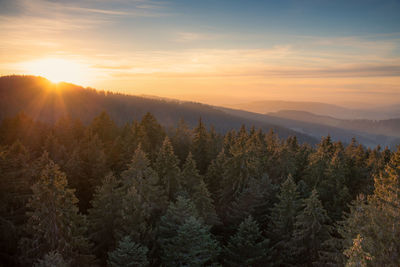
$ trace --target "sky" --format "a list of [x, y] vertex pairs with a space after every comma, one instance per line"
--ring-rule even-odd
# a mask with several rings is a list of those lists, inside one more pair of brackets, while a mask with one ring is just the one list
[[115, 0], [0, 0], [0, 75], [19, 74], [41, 75], [55, 82], [64, 81], [100, 89], [139, 95], [150, 95], [196, 101], [220, 105], [239, 103], [258, 100], [314, 101], [346, 105], [390, 105], [400, 102], [400, 0], [387, 0], [334, 1], [330, 0], [219, 1], [215, 0], [188, 1]]

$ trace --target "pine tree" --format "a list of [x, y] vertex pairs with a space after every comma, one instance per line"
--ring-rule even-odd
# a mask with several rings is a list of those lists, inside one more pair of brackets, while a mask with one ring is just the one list
[[320, 199], [328, 212], [329, 217], [336, 221], [340, 220], [342, 217], [342, 213], [347, 210], [347, 204], [350, 202], [351, 198], [348, 187], [348, 170], [346, 164], [346, 160], [343, 151], [343, 149], [339, 148], [335, 152], [326, 169], [324, 173], [325, 174], [323, 179], [318, 185], [317, 189], [320, 194]]
[[320, 143], [319, 143], [316, 151], [310, 155], [310, 161], [308, 167], [307, 165], [306, 174], [304, 178], [305, 182], [312, 188], [318, 187], [319, 184], [325, 179], [324, 174], [335, 151], [336, 150], [330, 136], [325, 137], [327, 138], [322, 138]]
[[109, 248], [115, 245], [114, 232], [116, 225], [118, 213], [122, 203], [120, 191], [118, 189], [120, 185], [113, 174], [109, 174], [104, 179], [101, 185], [96, 188], [93, 198], [91, 202], [92, 206], [89, 210], [88, 219], [89, 225], [89, 229], [91, 240], [93, 240], [95, 245], [94, 250], [98, 255], [104, 257]]
[[204, 184], [203, 176], [200, 175], [197, 169], [195, 162], [190, 152], [182, 168], [182, 180], [183, 188], [188, 194], [194, 203], [199, 214], [204, 220], [206, 224], [214, 225], [219, 223], [219, 219], [216, 213], [214, 204], [210, 194], [205, 183]]
[[165, 266], [203, 266], [207, 263], [209, 264], [213, 262], [218, 255], [220, 250], [219, 246], [216, 240], [214, 239], [209, 231], [209, 227], [202, 224], [199, 220], [192, 216], [184, 220], [184, 224], [176, 226], [176, 235], [167, 240], [163, 244], [163, 253], [162, 260]]
[[369, 233], [369, 230], [366, 230], [369, 219], [371, 216], [371, 210], [367, 205], [367, 200], [364, 195], [360, 194], [349, 206], [349, 212], [344, 212], [343, 219], [337, 223], [335, 230], [338, 232], [338, 238], [331, 240], [331, 243], [333, 243], [333, 251], [329, 254], [329, 259], [334, 262], [343, 265], [346, 263], [346, 258], [343, 253], [346, 249], [351, 247], [353, 245], [353, 241], [356, 236], [361, 233], [364, 236], [365, 233]]
[[155, 225], [158, 221], [160, 216], [165, 210], [167, 206], [167, 197], [160, 183], [157, 173], [150, 167], [150, 163], [140, 146], [136, 150], [131, 162], [128, 166], [128, 169], [121, 174], [122, 186], [119, 190], [121, 204], [118, 210], [119, 214], [116, 219], [117, 223], [115, 230], [116, 239], [118, 240], [125, 236], [129, 235], [135, 242], [147, 245], [149, 247], [153, 245], [154, 241], [154, 231]]
[[176, 202], [170, 202], [170, 203], [166, 212], [161, 218], [159, 228], [159, 233], [158, 238], [161, 245], [169, 239], [176, 235], [177, 227], [178, 226], [183, 224], [186, 218], [188, 218], [192, 216], [198, 218], [198, 213], [193, 202], [189, 198], [182, 196], [178, 196]]
[[50, 158], [52, 158], [59, 166], [64, 167], [67, 161], [67, 153], [68, 153], [65, 147], [60, 143], [59, 142], [56, 136], [52, 133], [50, 133], [46, 138], [46, 139], [42, 148], [43, 151], [47, 151], [49, 154]]
[[263, 171], [268, 173], [272, 181], [276, 183], [280, 184], [285, 177], [281, 177], [281, 171], [278, 164], [279, 160], [280, 141], [279, 138], [272, 128], [264, 138], [263, 143], [265, 144], [263, 153], [262, 158]]
[[155, 170], [150, 167], [150, 163], [145, 152], [139, 146], [136, 150], [128, 167], [121, 175], [121, 179], [123, 185], [121, 190], [125, 193], [133, 186], [140, 196], [141, 201], [145, 202], [149, 205], [152, 218], [156, 221], [161, 213], [166, 209], [168, 199], [164, 188]]
[[122, 239], [125, 236], [130, 236], [133, 241], [143, 243], [149, 243], [152, 239], [152, 235], [150, 223], [151, 214], [150, 203], [143, 199], [140, 193], [135, 186], [131, 186], [125, 194], [121, 196], [121, 206], [118, 213], [116, 220], [115, 235], [115, 239], [118, 240]]
[[29, 218], [26, 227], [27, 237], [22, 240], [21, 245], [28, 262], [38, 257], [41, 258], [47, 253], [51, 251], [56, 251], [60, 253], [65, 260], [71, 260], [76, 264], [88, 264], [94, 259], [90, 254], [90, 250], [91, 246], [85, 236], [86, 230], [86, 222], [85, 217], [78, 213], [78, 208], [76, 205], [78, 201], [74, 194], [74, 191], [67, 188], [67, 180], [65, 174], [60, 171], [57, 165], [50, 161], [42, 171], [39, 181], [32, 186], [33, 195], [28, 204], [28, 206], [32, 211], [28, 213]]
[[80, 120], [76, 118], [66, 117], [62, 117], [54, 124], [56, 125], [52, 128], [54, 129], [54, 134], [58, 141], [69, 151], [71, 151], [78, 141], [79, 140], [83, 138], [84, 134], [84, 126]]
[[400, 263], [400, 246], [398, 240], [400, 236], [400, 201], [400, 148], [392, 156], [384, 171], [380, 175], [375, 177], [375, 187], [374, 194], [369, 196], [366, 200], [356, 202], [352, 206], [344, 221], [340, 223], [338, 230], [343, 239], [343, 247], [345, 250], [352, 246], [353, 240], [359, 233], [363, 239], [363, 250], [371, 255], [372, 259], [370, 263], [375, 266], [398, 266]]
[[138, 134], [140, 142], [144, 151], [148, 154], [150, 159], [154, 160], [158, 151], [162, 145], [163, 141], [165, 137], [165, 132], [163, 128], [156, 119], [151, 113], [147, 112], [143, 117], [139, 125], [139, 132]]
[[196, 162], [198, 166], [200, 173], [203, 174], [205, 173], [210, 162], [209, 153], [209, 135], [205, 126], [200, 117], [197, 127], [193, 130], [193, 138], [192, 147], [191, 151]]
[[280, 170], [280, 177], [287, 177], [290, 173], [296, 182], [300, 175], [300, 171], [299, 160], [298, 158], [300, 154], [300, 146], [298, 143], [296, 136], [289, 136], [284, 142], [280, 147], [281, 148], [277, 151], [279, 154], [278, 167]]
[[182, 168], [182, 183], [183, 189], [187, 191], [190, 195], [194, 193], [196, 187], [201, 182], [199, 181], [203, 181], [203, 177], [199, 172], [197, 168], [197, 165], [191, 153], [189, 153]]
[[223, 178], [221, 182], [221, 189], [219, 203], [220, 208], [222, 211], [227, 209], [231, 202], [235, 200], [247, 186], [250, 180], [254, 178], [259, 180], [263, 175], [261, 165], [261, 160], [256, 155], [258, 154], [251, 148], [255, 148], [247, 145], [248, 135], [244, 127], [238, 134], [235, 142], [230, 149], [229, 154], [224, 165], [224, 171]]
[[63, 258], [61, 254], [55, 251], [53, 251], [46, 254], [43, 259], [39, 260], [38, 262], [34, 264], [34, 267], [68, 267], [69, 265]]
[[261, 179], [254, 179], [254, 178], [249, 181], [248, 185], [241, 193], [231, 204], [228, 208], [225, 220], [225, 224], [228, 225], [228, 230], [236, 230], [239, 224], [244, 220], [251, 215], [262, 227], [266, 226], [269, 221], [269, 211], [272, 204], [275, 193], [275, 187], [271, 183], [268, 177], [266, 176]]
[[157, 156], [157, 158], [154, 164], [154, 168], [158, 175], [161, 183], [167, 193], [170, 200], [174, 200], [178, 191], [180, 191], [181, 187], [179, 164], [179, 160], [175, 155], [170, 141], [168, 137], [166, 137], [160, 150]]
[[118, 128], [116, 124], [115, 123], [105, 111], [101, 112], [98, 116], [94, 118], [90, 126], [91, 131], [98, 136], [103, 143], [108, 145], [109, 144], [115, 139], [118, 134]]
[[176, 154], [180, 162], [183, 163], [187, 157], [188, 154], [192, 145], [192, 132], [189, 128], [188, 126], [183, 119], [180, 119], [176, 128], [171, 137], [171, 142], [173, 146], [175, 154]]
[[100, 140], [98, 136], [89, 131], [85, 133], [84, 139], [80, 142], [79, 146], [75, 148], [65, 166], [65, 168], [71, 187], [76, 189], [76, 194], [80, 201], [79, 206], [80, 210], [85, 212], [90, 206], [90, 200], [94, 192], [96, 186], [100, 184], [105, 175], [109, 172], [109, 168], [107, 166], [107, 160], [102, 141]]
[[371, 194], [373, 187], [373, 181], [368, 174], [367, 161], [367, 155], [362, 145], [357, 143], [357, 142], [353, 137], [351, 144], [348, 145], [345, 150], [345, 153], [347, 157], [347, 167], [349, 171], [349, 177], [350, 177], [348, 185], [349, 191], [352, 196], [356, 196], [361, 193], [366, 194]]
[[270, 221], [268, 229], [269, 229], [269, 234], [273, 248], [273, 258], [272, 262], [279, 266], [281, 264], [289, 264], [288, 260], [292, 258], [289, 252], [291, 239], [294, 231], [295, 220], [301, 209], [301, 204], [297, 187], [290, 175], [281, 185], [280, 193], [278, 195], [278, 201], [271, 210]]
[[[208, 154], [209, 161], [208, 163], [210, 163], [210, 161], [216, 158], [222, 149], [223, 143], [223, 139], [221, 134], [217, 133], [217, 132], [212, 124], [210, 127], [209, 134], [209, 139], [208, 150], [209, 156]], [[208, 168], [209, 164], [208, 164], [206, 170], [208, 170]]]
[[21, 224], [21, 218], [25, 218], [26, 205], [31, 195], [31, 191], [30, 187], [35, 178], [35, 173], [32, 169], [30, 158], [31, 157], [29, 151], [18, 141], [0, 152], [0, 202], [2, 209], [0, 212], [0, 216], [16, 225]]
[[294, 255], [297, 256], [297, 263], [302, 262], [308, 266], [312, 266], [314, 262], [319, 261], [319, 251], [321, 250], [323, 242], [331, 238], [330, 233], [330, 228], [328, 224], [330, 220], [318, 197], [318, 192], [314, 189], [309, 198], [304, 200], [304, 210], [296, 217], [295, 228], [292, 241], [292, 252], [294, 249]]
[[220, 219], [219, 219], [214, 206], [213, 201], [209, 192], [206, 185], [203, 180], [200, 180], [198, 184], [194, 189], [194, 192], [192, 196], [193, 201], [195, 204], [196, 208], [206, 224], [211, 225], [215, 225], [220, 224]]
[[129, 236], [125, 236], [120, 241], [117, 248], [113, 251], [108, 253], [108, 265], [114, 267], [144, 267], [149, 265], [147, 258], [148, 248], [132, 241]]
[[362, 245], [363, 239], [360, 235], [356, 235], [358, 236], [353, 240], [353, 246], [350, 248], [344, 251], [344, 253], [348, 258], [348, 259], [345, 266], [348, 267], [367, 267], [367, 265], [368, 261], [372, 260], [372, 259], [371, 255], [363, 250]]
[[236, 234], [230, 238], [227, 245], [224, 250], [225, 252], [225, 257], [227, 265], [232, 266], [267, 266], [270, 259], [269, 258], [269, 240], [263, 237], [261, 231], [257, 222], [250, 216], [240, 224]]
[[215, 201], [218, 200], [221, 184], [222, 179], [224, 171], [224, 166], [226, 159], [225, 152], [223, 149], [218, 155], [216, 159], [213, 160], [209, 166], [206, 174], [204, 178], [206, 185], [210, 192], [212, 197]]
[[365, 236], [366, 242], [374, 241], [373, 246], [369, 251], [373, 257], [373, 263], [378, 265], [382, 264], [388, 266], [400, 265], [400, 244], [398, 241], [400, 237], [400, 145], [397, 150], [393, 155], [390, 161], [387, 165], [384, 171], [380, 175], [375, 177], [375, 188], [374, 193], [368, 200], [368, 205], [371, 211], [372, 217], [369, 222], [369, 227], [373, 229], [372, 235]]

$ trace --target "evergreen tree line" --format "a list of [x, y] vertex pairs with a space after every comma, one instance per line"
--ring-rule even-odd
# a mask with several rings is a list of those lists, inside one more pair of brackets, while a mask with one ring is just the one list
[[63, 118], [53, 125], [40, 123], [23, 114], [3, 120], [0, 127], [0, 266], [82, 266], [400, 266], [400, 148], [395, 153], [386, 148], [366, 149], [354, 140], [348, 145], [332, 141], [330, 137], [324, 137], [316, 147], [299, 143], [295, 136], [282, 140], [272, 131], [264, 133], [256, 128], [235, 130], [220, 135], [213, 127], [207, 128], [200, 119], [197, 126], [191, 129], [181, 120], [176, 127], [164, 129], [149, 112], [140, 120], [119, 127], [104, 111], [87, 126], [75, 119]]

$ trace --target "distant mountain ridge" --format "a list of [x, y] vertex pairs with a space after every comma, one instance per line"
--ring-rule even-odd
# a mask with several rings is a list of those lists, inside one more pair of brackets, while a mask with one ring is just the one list
[[291, 135], [296, 135], [300, 142], [307, 142], [315, 145], [319, 140], [307, 135], [289, 129], [284, 127], [249, 118], [245, 118], [227, 113], [212, 106], [198, 103], [162, 99], [154, 97], [150, 98], [96, 90], [67, 83], [54, 84], [42, 77], [32, 76], [19, 76], [15, 75], [0, 77], [0, 121], [6, 117], [14, 116], [20, 112], [24, 112], [35, 120], [52, 123], [64, 116], [69, 116], [79, 119], [86, 124], [103, 111], [106, 111], [115, 122], [121, 125], [130, 122], [134, 119], [139, 120], [148, 112], [152, 113], [164, 127], [175, 126], [181, 118], [191, 127], [196, 125], [200, 117], [207, 126], [213, 125], [217, 131], [224, 132], [234, 129], [238, 129], [244, 124], [249, 128], [253, 125], [266, 131], [273, 128], [280, 137], [287, 137]]
[[314, 114], [309, 112], [294, 110], [281, 110], [281, 111], [269, 113], [267, 115], [295, 120], [312, 123], [316, 123], [336, 127], [379, 135], [383, 135], [400, 137], [400, 118], [395, 119], [379, 120], [360, 120], [362, 119], [354, 120], [349, 120], [339, 119], [329, 116], [325, 116]]
[[393, 119], [400, 118], [400, 104], [377, 108], [353, 109], [331, 104], [316, 102], [285, 101], [271, 101], [268, 100], [264, 101], [257, 101], [227, 106], [230, 108], [239, 109], [264, 114], [286, 110], [294, 110], [308, 112], [324, 116], [329, 116], [340, 119], [361, 119], [374, 120]]
[[250, 112], [243, 110], [224, 108], [220, 109], [232, 115], [244, 117], [244, 118], [258, 120], [267, 123], [279, 125], [283, 127], [288, 128], [301, 133], [312, 136], [318, 139], [324, 136], [330, 135], [334, 141], [341, 141], [345, 143], [351, 143], [352, 138], [356, 138], [358, 142], [368, 147], [374, 147], [378, 145], [384, 146], [388, 146], [394, 149], [398, 145], [400, 144], [400, 138], [393, 136], [374, 134], [357, 130], [348, 129], [322, 124], [317, 121], [302, 121], [298, 119], [273, 116], [270, 114], [262, 114]]

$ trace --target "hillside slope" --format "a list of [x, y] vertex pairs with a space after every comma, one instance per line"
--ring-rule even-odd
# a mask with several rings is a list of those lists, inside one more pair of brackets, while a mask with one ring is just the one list
[[266, 131], [272, 128], [282, 137], [296, 135], [300, 141], [314, 144], [319, 141], [311, 137], [286, 128], [254, 119], [239, 117], [225, 112], [211, 106], [197, 103], [176, 101], [142, 97], [109, 92], [99, 91], [89, 88], [84, 88], [76, 85], [65, 83], [54, 84], [42, 77], [28, 76], [5, 76], [0, 78], [0, 120], [14, 115], [20, 112], [24, 112], [35, 119], [46, 122], [52, 123], [64, 116], [69, 116], [80, 119], [84, 123], [88, 123], [101, 112], [106, 111], [117, 124], [123, 124], [142, 117], [147, 112], [151, 112], [161, 124], [167, 127], [174, 125], [182, 118], [191, 126], [196, 125], [200, 116], [205, 124], [214, 126], [217, 131], [224, 132], [233, 129], [238, 129], [243, 123], [248, 127], [255, 126]]

